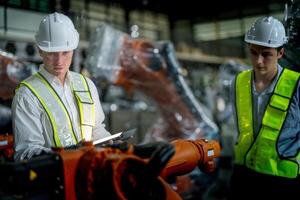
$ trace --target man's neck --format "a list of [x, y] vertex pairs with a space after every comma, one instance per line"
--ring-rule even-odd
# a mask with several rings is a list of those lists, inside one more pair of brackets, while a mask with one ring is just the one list
[[66, 78], [66, 74], [63, 76], [57, 76], [58, 79], [62, 85], [64, 85]]
[[271, 83], [272, 81], [276, 76], [278, 70], [277, 67], [275, 69], [267, 73], [264, 73], [254, 72], [254, 79], [256, 90], [257, 92], [261, 92], [265, 90]]

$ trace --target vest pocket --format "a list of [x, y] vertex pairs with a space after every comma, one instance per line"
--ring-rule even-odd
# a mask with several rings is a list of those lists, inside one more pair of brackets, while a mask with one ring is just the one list
[[92, 104], [94, 103], [91, 97], [89, 92], [87, 91], [74, 91], [76, 97], [81, 103], [88, 104]]
[[95, 118], [94, 103], [88, 91], [74, 91], [77, 100], [77, 104], [79, 108], [80, 120], [81, 125], [94, 126], [95, 124]]

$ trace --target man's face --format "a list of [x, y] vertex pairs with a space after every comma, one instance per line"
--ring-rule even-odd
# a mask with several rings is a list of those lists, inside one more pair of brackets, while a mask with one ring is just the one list
[[275, 69], [276, 69], [278, 61], [283, 55], [284, 50], [282, 48], [279, 52], [276, 48], [272, 48], [256, 45], [254, 44], [250, 44], [249, 47], [251, 60], [253, 67], [254, 71], [258, 72], [263, 74], [271, 71]]
[[47, 52], [40, 50], [40, 56], [42, 57], [45, 69], [51, 74], [60, 78], [64, 78], [67, 72], [68, 71], [72, 61], [73, 51], [55, 52]]

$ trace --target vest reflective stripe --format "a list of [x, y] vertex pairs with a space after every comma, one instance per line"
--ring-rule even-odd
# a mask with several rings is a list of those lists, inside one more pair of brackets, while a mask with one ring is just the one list
[[[281, 129], [284, 123], [293, 93], [296, 86], [299, 78], [299, 74], [288, 69], [284, 69], [278, 81], [274, 90], [274, 94], [272, 95], [268, 104], [262, 120], [262, 126], [258, 135], [255, 141], [251, 147], [247, 144], [239, 143], [236, 148], [236, 152], [240, 149], [250, 148], [250, 150], [244, 154], [246, 161], [245, 165], [249, 168], [261, 173], [289, 178], [294, 178], [298, 176], [299, 172], [299, 167], [296, 161], [293, 161], [297, 158], [287, 159], [280, 159], [276, 149], [276, 142], [280, 134]], [[237, 88], [236, 93], [243, 93], [243, 91]], [[241, 131], [239, 135], [244, 135]], [[252, 109], [248, 111], [252, 113]], [[299, 158], [299, 153], [296, 157]]]
[[85, 79], [82, 75], [75, 73], [71, 72], [73, 77], [75, 78], [72, 84], [73, 89], [76, 99], [79, 110], [81, 129], [81, 136], [87, 141], [91, 141], [92, 139], [92, 129], [95, 125], [95, 110], [94, 103], [89, 90], [88, 85]]
[[[245, 155], [253, 141], [253, 127], [252, 106], [251, 83], [251, 81], [252, 71], [248, 70], [244, 71], [237, 76], [236, 81], [236, 91], [240, 91], [236, 93], [236, 108], [238, 119], [238, 124], [239, 134], [240, 132], [238, 139], [237, 143], [239, 144], [243, 144], [242, 146], [240, 145], [235, 145], [235, 163], [240, 165], [244, 163], [244, 161]], [[236, 148], [239, 147], [238, 149]]]
[[27, 87], [37, 98], [45, 110], [48, 117], [49, 118], [53, 133], [53, 139], [52, 146], [54, 146], [58, 147], [62, 146], [57, 132], [57, 126], [53, 126], [52, 124], [55, 124], [55, 120], [53, 115], [52, 114], [48, 109], [45, 102], [44, 101], [34, 88], [30, 85], [23, 81], [24, 82], [21, 82], [17, 88], [17, 89], [23, 85]]
[[74, 145], [78, 143], [78, 141], [75, 135], [71, 121], [70, 116], [65, 106], [62, 101], [59, 97], [54, 89], [40, 73], [36, 73], [32, 78], [24, 81], [25, 82], [30, 85], [34, 88], [46, 104], [47, 108], [45, 111], [51, 112], [54, 117], [54, 123], [52, 123], [52, 127], [56, 127], [57, 131], [57, 136], [54, 136], [54, 138], [59, 138], [60, 140], [61, 146], [57, 147], [62, 147]]

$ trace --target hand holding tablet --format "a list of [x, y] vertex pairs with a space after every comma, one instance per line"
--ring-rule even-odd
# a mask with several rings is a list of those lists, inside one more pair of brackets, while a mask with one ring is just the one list
[[97, 145], [105, 143], [112, 140], [112, 141], [121, 140], [123, 141], [131, 138], [134, 136], [136, 129], [135, 127], [134, 129], [132, 129], [125, 131], [121, 132], [108, 136], [104, 138], [103, 138], [93, 141], [93, 145]]

